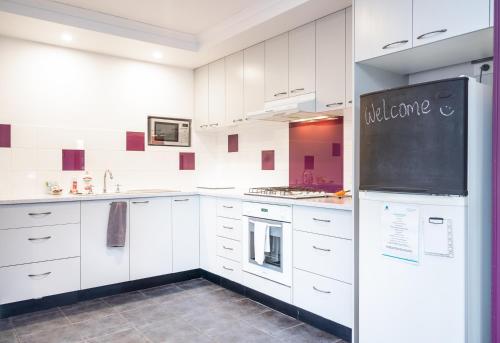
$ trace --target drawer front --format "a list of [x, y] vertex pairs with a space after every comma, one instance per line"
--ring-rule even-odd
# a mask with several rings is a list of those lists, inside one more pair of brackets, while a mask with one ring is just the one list
[[80, 258], [75, 258], [28, 264], [16, 266], [0, 268], [0, 300], [0, 304], [5, 304], [19, 301], [39, 298], [52, 295], [80, 290]]
[[293, 302], [295, 306], [299, 307], [323, 317], [348, 327], [352, 328], [353, 322], [353, 296], [352, 285], [347, 284], [320, 276], [296, 269], [294, 270], [293, 295]]
[[353, 241], [349, 240], [298, 231], [294, 231], [294, 235], [293, 239], [294, 245], [293, 253], [294, 259], [294, 267], [352, 284], [353, 272]]
[[242, 224], [241, 220], [232, 219], [219, 217], [217, 219], [217, 227], [216, 231], [217, 235], [223, 237], [239, 241], [243, 240], [242, 239]]
[[218, 198], [217, 201], [217, 216], [228, 218], [237, 219], [241, 219], [242, 213], [241, 201], [236, 199]]
[[76, 223], [80, 222], [80, 202], [68, 202], [66, 203], [54, 203], [32, 204], [10, 205], [0, 205], [0, 229], [4, 229], [28, 227], [48, 226], [52, 225]]
[[221, 237], [216, 237], [216, 252], [218, 256], [222, 257], [241, 263], [242, 258], [241, 251], [241, 243], [233, 240]]
[[0, 267], [28, 263], [80, 256], [80, 224], [67, 224], [63, 225], [3, 230], [0, 230]]
[[235, 282], [242, 284], [242, 268], [240, 263], [218, 256], [217, 255], [216, 264], [216, 273], [220, 276]]
[[319, 208], [300, 206], [294, 206], [293, 211], [293, 223], [294, 229], [302, 231], [350, 239], [353, 239], [352, 216], [351, 211], [338, 210]]

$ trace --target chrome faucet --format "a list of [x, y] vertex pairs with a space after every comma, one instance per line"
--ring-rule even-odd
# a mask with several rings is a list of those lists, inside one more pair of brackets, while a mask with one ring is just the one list
[[108, 169], [107, 168], [104, 174], [103, 192], [103, 193], [107, 193], [107, 175], [109, 175], [110, 180], [113, 180], [113, 176], [112, 172]]

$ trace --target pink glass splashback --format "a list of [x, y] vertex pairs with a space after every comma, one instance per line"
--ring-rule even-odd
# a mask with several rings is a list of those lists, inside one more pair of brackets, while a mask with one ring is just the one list
[[145, 151], [145, 133], [143, 132], [133, 132], [127, 131], [126, 134], [126, 150], [129, 151]]
[[11, 125], [7, 124], [0, 124], [0, 148], [10, 148], [11, 146]]
[[290, 123], [289, 130], [289, 185], [294, 186], [307, 187], [330, 192], [334, 192], [343, 188], [343, 117], [338, 117], [337, 119], [312, 122]]

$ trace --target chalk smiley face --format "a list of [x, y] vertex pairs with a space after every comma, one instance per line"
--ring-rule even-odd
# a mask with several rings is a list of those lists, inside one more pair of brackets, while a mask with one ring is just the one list
[[452, 106], [447, 105], [443, 105], [445, 106], [441, 106], [439, 110], [440, 110], [441, 115], [446, 116], [444, 117], [449, 117], [453, 115], [455, 111]]

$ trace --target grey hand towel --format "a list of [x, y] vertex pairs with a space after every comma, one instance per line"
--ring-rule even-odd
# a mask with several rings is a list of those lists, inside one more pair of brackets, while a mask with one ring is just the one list
[[108, 222], [107, 237], [107, 247], [124, 247], [126, 239], [127, 217], [127, 202], [112, 202], [110, 205], [110, 209]]

